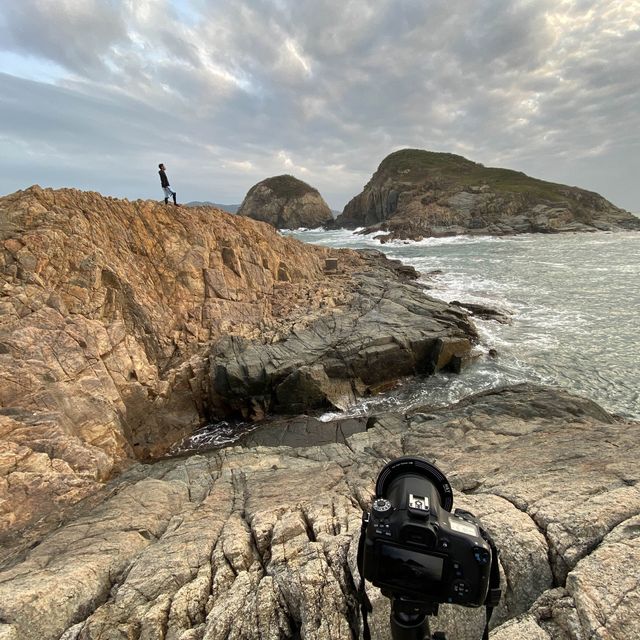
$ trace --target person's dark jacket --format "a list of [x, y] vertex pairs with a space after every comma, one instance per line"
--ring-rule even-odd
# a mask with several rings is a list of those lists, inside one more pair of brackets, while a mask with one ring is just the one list
[[161, 186], [164, 188], [170, 186], [169, 181], [166, 174], [164, 170], [160, 170], [159, 173], [161, 182]]

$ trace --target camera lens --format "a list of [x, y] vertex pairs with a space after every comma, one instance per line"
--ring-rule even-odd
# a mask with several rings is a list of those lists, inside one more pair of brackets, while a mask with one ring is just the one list
[[405, 456], [388, 463], [381, 471], [376, 482], [376, 496], [387, 498], [398, 508], [399, 504], [392, 495], [392, 491], [398, 480], [413, 478], [411, 493], [417, 496], [427, 497], [429, 502], [423, 504], [423, 508], [427, 504], [437, 505], [450, 512], [453, 505], [453, 494], [451, 486], [445, 476], [437, 467], [426, 460], [416, 457]]

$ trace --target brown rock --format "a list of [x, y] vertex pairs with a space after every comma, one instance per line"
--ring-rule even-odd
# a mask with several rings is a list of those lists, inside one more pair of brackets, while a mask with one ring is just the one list
[[330, 209], [317, 190], [304, 182], [289, 175], [284, 175], [269, 178], [258, 183], [250, 189], [239, 209], [238, 214], [269, 223], [278, 229], [293, 229], [301, 227], [313, 228], [321, 226], [334, 219]]
[[[294, 292], [310, 281], [326, 297], [341, 297], [340, 288], [324, 278], [324, 259], [336, 253], [279, 236], [273, 228], [212, 209], [171, 208], [149, 201], [131, 202], [101, 197], [98, 193], [32, 188], [0, 199], [1, 236], [0, 241], [0, 385], [2, 472], [0, 483], [2, 528], [20, 526], [47, 511], [47, 504], [57, 509], [86, 495], [137, 456], [143, 457], [163, 451], [171, 441], [191, 431], [202, 420], [203, 358], [197, 359], [204, 346], [224, 335], [265, 336], [318, 309], [323, 298], [303, 299], [277, 288], [285, 264], [289, 288]], [[346, 268], [363, 262], [352, 252], [342, 252], [340, 261]], [[287, 304], [288, 318], [278, 317], [274, 311]]]
[[[206, 421], [240, 411], [259, 419], [274, 410], [295, 411], [331, 404], [338, 407], [374, 385], [432, 367], [432, 344], [441, 337], [463, 339], [474, 331], [461, 314], [440, 303], [425, 301], [422, 293], [397, 284], [407, 276], [399, 265], [351, 252], [314, 247], [280, 235], [270, 226], [210, 208], [175, 208], [148, 201], [129, 202], [73, 190], [49, 190], [34, 187], [0, 199], [0, 499], [0, 535], [18, 531], [31, 521], [43, 518], [43, 527], [63, 518], [66, 507], [88, 496], [135, 460], [160, 457], [176, 442]], [[376, 317], [404, 309], [403, 325], [396, 332], [407, 340], [382, 344], [375, 330]], [[304, 352], [303, 335], [314, 335], [315, 354], [323, 359], [322, 367], [300, 360], [306, 368], [293, 376], [291, 345]], [[274, 355], [275, 384], [260, 387], [240, 366], [247, 362], [260, 381], [264, 367], [259, 355]], [[353, 366], [341, 370], [332, 349], [346, 329], [357, 336], [347, 355]], [[229, 395], [212, 388], [220, 370], [239, 371], [243, 379]], [[367, 373], [367, 367], [388, 357], [392, 351], [396, 364], [382, 376]], [[369, 315], [367, 332], [352, 332], [366, 302]], [[324, 274], [326, 258], [339, 258], [340, 273]], [[372, 291], [385, 292], [385, 300], [366, 301]], [[240, 344], [255, 357], [250, 362], [235, 349]], [[408, 312], [414, 296], [419, 313]], [[425, 326], [417, 332], [411, 325], [418, 321]], [[351, 325], [339, 321], [349, 316]]]

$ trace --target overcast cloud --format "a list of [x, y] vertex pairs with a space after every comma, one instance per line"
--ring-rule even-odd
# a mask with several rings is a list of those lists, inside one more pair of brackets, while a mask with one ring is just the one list
[[23, 0], [0, 4], [0, 194], [34, 185], [76, 187], [129, 198], [161, 198], [156, 165], [163, 160], [180, 199], [238, 203], [255, 181], [288, 172], [316, 186], [333, 208], [339, 209], [362, 188], [383, 158], [395, 149], [409, 147], [454, 152], [487, 165], [511, 167], [541, 178], [599, 191], [617, 205], [640, 212], [640, 0], [236, 0], [229, 2], [198, 0]]

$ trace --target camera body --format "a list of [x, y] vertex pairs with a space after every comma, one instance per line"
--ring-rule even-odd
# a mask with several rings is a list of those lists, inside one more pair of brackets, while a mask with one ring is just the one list
[[492, 558], [492, 549], [481, 533], [481, 523], [472, 514], [460, 510], [450, 513], [453, 502], [451, 487], [442, 473], [427, 461], [416, 458], [399, 458], [385, 467], [378, 478], [376, 494], [370, 514], [365, 514], [362, 574], [387, 597], [418, 603], [448, 603], [477, 608], [485, 604], [489, 587]]

